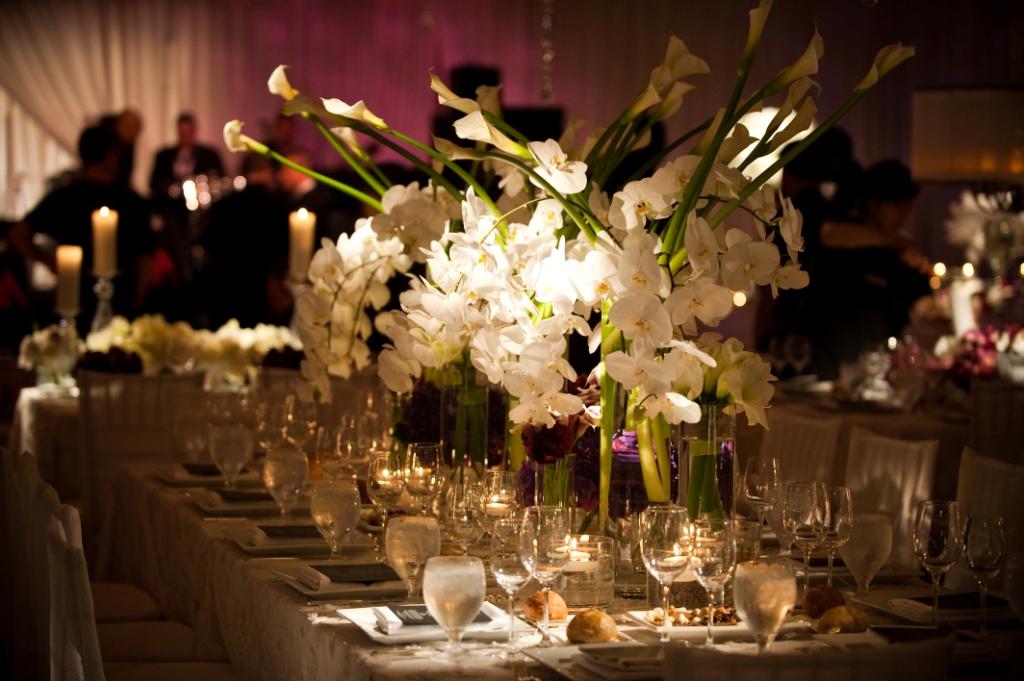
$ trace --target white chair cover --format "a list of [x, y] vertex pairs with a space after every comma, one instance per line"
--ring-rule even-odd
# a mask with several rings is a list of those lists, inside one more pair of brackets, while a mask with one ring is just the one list
[[775, 456], [779, 461], [781, 482], [809, 480], [833, 481], [833, 463], [835, 458], [841, 423], [840, 419], [813, 419], [782, 410], [772, 410], [768, 414], [769, 428], [765, 433], [761, 448], [761, 456]]
[[912, 541], [918, 503], [932, 497], [934, 471], [939, 442], [935, 441], [910, 441], [881, 436], [867, 429], [854, 427], [851, 432], [845, 483], [851, 490], [854, 512], [881, 513], [889, 516], [893, 527], [893, 549], [889, 560], [906, 565], [915, 565]]
[[785, 652], [774, 649], [770, 655], [725, 652], [701, 647], [671, 646], [666, 649], [665, 681], [855, 681], [936, 681], [947, 678], [953, 641], [946, 639], [937, 639], [921, 643], [892, 645], [887, 647], [867, 650], [843, 651], [828, 649], [811, 652]]
[[[1024, 551], [1024, 465], [1015, 465], [981, 455], [966, 447], [960, 463], [957, 493], [957, 500], [960, 504], [964, 522], [971, 513], [1001, 514], [1004, 520], [1007, 544], [1006, 555]], [[976, 588], [976, 584], [963, 564], [959, 563], [948, 575], [945, 584], [951, 588], [958, 589]], [[993, 581], [993, 588], [1001, 584], [1003, 576], [1001, 572]]]

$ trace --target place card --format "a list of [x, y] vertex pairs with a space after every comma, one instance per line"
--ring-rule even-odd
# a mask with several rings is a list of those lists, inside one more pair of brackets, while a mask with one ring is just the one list
[[369, 563], [367, 564], [325, 565], [312, 565], [311, 567], [327, 577], [334, 583], [361, 583], [369, 585], [379, 582], [400, 580], [400, 578], [391, 566], [381, 563]]
[[[435, 619], [429, 612], [426, 605], [401, 605], [399, 606], [387, 606], [387, 609], [391, 611], [401, 622], [403, 626], [437, 626], [438, 624]], [[489, 623], [493, 619], [481, 610], [472, 621], [473, 624]]]
[[316, 525], [302, 524], [300, 525], [260, 525], [256, 526], [269, 538], [274, 539], [283, 539], [312, 538], [321, 539], [322, 537]]

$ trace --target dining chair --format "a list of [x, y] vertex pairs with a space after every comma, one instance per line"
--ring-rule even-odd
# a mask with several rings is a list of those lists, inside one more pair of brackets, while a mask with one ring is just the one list
[[769, 429], [765, 432], [761, 447], [761, 456], [775, 456], [779, 462], [781, 482], [804, 480], [818, 480], [828, 482], [833, 480], [833, 463], [835, 459], [841, 424], [841, 419], [823, 419], [804, 416], [785, 409], [770, 409], [768, 416]]
[[[960, 462], [957, 486], [957, 500], [964, 518], [972, 514], [999, 514], [1003, 517], [1006, 542], [1005, 556], [1024, 551], [1024, 465], [1015, 465], [980, 454], [968, 446], [964, 451]], [[964, 564], [960, 561], [947, 575], [945, 585], [955, 589], [972, 589], [977, 587]], [[998, 588], [1003, 578], [1002, 572], [993, 579], [993, 588]]]
[[[81, 542], [81, 524], [77, 509], [64, 505], [48, 520], [47, 533], [50, 591], [51, 595], [49, 620], [51, 643], [49, 660], [51, 681], [151, 681], [155, 679], [188, 679], [192, 681], [227, 681], [237, 678], [230, 664], [180, 658], [172, 648], [179, 637], [170, 631], [176, 623], [166, 622], [108, 625], [96, 626], [86, 561]], [[108, 654], [103, 628], [117, 626], [117, 633], [127, 645], [136, 646], [130, 657], [113, 661]], [[140, 646], [141, 638], [128, 629], [133, 626], [145, 628], [149, 645], [147, 650]]]
[[953, 641], [947, 637], [918, 643], [896, 644], [878, 648], [850, 650], [827, 649], [787, 652], [773, 649], [771, 654], [764, 655], [688, 646], [671, 646], [666, 649], [664, 681], [834, 681], [838, 679], [845, 681], [935, 681], [947, 679]]
[[854, 512], [879, 513], [889, 516], [893, 529], [893, 546], [890, 561], [904, 565], [916, 565], [912, 543], [913, 531], [918, 503], [933, 497], [933, 481], [939, 442], [934, 440], [922, 441], [903, 440], [880, 435], [868, 429], [855, 426], [851, 431], [844, 485], [850, 488]]

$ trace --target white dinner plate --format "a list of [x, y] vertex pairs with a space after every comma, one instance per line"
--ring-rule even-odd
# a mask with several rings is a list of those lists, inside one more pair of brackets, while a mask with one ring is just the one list
[[[254, 529], [258, 525], [273, 525], [277, 524], [290, 525], [308, 525], [315, 528], [312, 523], [297, 522], [296, 520], [284, 521], [274, 520], [225, 524], [221, 526], [222, 532], [244, 551], [251, 555], [263, 557], [281, 556], [321, 555], [329, 552], [328, 543], [321, 537], [275, 538], [269, 537], [259, 544], [254, 544], [252, 540]], [[373, 540], [361, 532], [352, 532], [339, 547], [341, 553], [346, 554], [366, 551], [373, 548]]]
[[[427, 625], [411, 627], [405, 627], [390, 635], [382, 633], [378, 628], [373, 606], [364, 608], [347, 608], [339, 609], [339, 613], [354, 624], [375, 642], [388, 645], [435, 642], [443, 641], [447, 638], [442, 627], [435, 625]], [[490, 622], [478, 624], [470, 624], [465, 631], [464, 640], [503, 640], [507, 637], [508, 627], [508, 617], [507, 612], [485, 600], [480, 610], [491, 618]], [[520, 633], [536, 631], [533, 627], [516, 618], [513, 631]]]
[[[754, 638], [746, 622], [741, 621], [735, 624], [716, 624], [713, 628], [713, 634], [716, 641], [735, 640], [747, 641]], [[669, 633], [672, 640], [678, 640], [704, 642], [707, 634], [705, 624], [696, 626], [673, 626]], [[810, 630], [810, 623], [804, 619], [790, 618], [781, 626], [779, 633], [783, 633]], [[653, 631], [661, 632], [661, 628], [646, 620], [648, 610], [636, 610], [627, 612], [629, 618]]]

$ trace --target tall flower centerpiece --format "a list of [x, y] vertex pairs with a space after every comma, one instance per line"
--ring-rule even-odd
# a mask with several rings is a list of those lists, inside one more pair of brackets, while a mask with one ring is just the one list
[[[363, 179], [373, 195], [301, 168], [379, 211], [369, 222], [378, 239], [406, 235], [402, 257], [424, 260], [425, 274], [411, 278], [397, 311], [376, 316], [375, 325], [392, 341], [378, 357], [380, 377], [394, 392], [408, 392], [423, 375], [455, 366], [471, 369], [509, 394], [511, 429], [549, 428], [585, 411], [585, 402], [568, 388], [578, 377], [566, 357], [568, 336], [582, 333], [602, 359], [597, 370], [601, 401], [592, 414], [600, 425], [599, 514], [607, 517], [615, 433], [632, 432], [639, 454], [647, 496], [652, 503], [672, 501], [673, 430], [681, 423], [699, 424], [710, 408], [746, 412], [752, 423], [765, 423], [764, 410], [771, 395], [770, 376], [760, 361], [733, 342], [694, 342], [702, 327], [714, 327], [732, 311], [734, 293], [763, 285], [772, 291], [807, 286], [808, 276], [800, 267], [801, 217], [788, 200], [779, 200], [765, 182], [843, 116], [886, 73], [914, 53], [900, 44], [884, 47], [844, 103], [755, 177], [744, 174], [753, 161], [774, 153], [813, 123], [819, 86], [813, 80], [824, 45], [816, 31], [798, 60], [757, 88], [747, 83], [772, 3], [762, 0], [750, 13], [749, 27], [729, 99], [714, 115], [668, 144], [628, 178], [616, 173], [629, 153], [648, 144], [652, 127], [674, 114], [695, 86], [689, 81], [711, 70], [676, 36], [636, 97], [609, 126], [591, 130], [573, 121], [559, 139], [529, 140], [503, 120], [496, 88], [480, 88], [473, 99], [454, 93], [435, 75], [429, 83], [440, 104], [462, 113], [453, 130], [460, 143], [436, 137], [429, 146], [392, 128], [361, 101], [311, 100], [289, 84], [282, 66], [270, 77], [270, 91], [285, 98], [284, 112], [307, 118]], [[388, 194], [396, 191], [358, 144], [358, 134], [397, 152], [430, 179], [429, 197], [417, 188], [401, 190], [409, 199], [386, 206]], [[344, 375], [344, 363], [325, 361], [348, 336], [307, 330], [303, 339], [311, 373]], [[224, 129], [229, 148], [256, 152], [295, 165], [264, 144], [241, 134], [241, 123], [232, 120]], [[779, 110], [760, 137], [753, 136], [739, 120], [774, 98]], [[361, 312], [382, 302], [378, 299], [340, 315], [335, 304], [315, 303], [320, 325], [351, 317], [366, 328]], [[346, 261], [341, 242], [325, 245], [321, 259]], [[691, 448], [692, 459], [720, 446], [706, 442]], [[510, 460], [517, 463], [523, 450], [513, 442]], [[449, 201], [461, 209], [445, 211]]]

